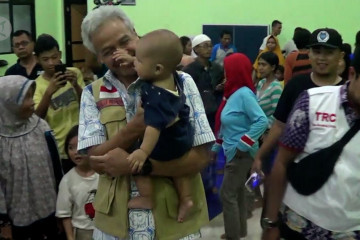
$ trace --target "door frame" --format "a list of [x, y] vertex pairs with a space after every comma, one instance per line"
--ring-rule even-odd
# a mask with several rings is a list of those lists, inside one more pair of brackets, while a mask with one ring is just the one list
[[71, 4], [86, 4], [87, 6], [87, 0], [64, 0], [63, 4], [64, 8], [64, 22], [65, 37], [65, 41], [66, 61], [66, 66], [71, 67], [73, 62], [77, 62], [73, 60], [72, 47], [72, 43], [74, 43], [82, 43], [77, 41], [73, 42], [72, 42], [71, 29]]

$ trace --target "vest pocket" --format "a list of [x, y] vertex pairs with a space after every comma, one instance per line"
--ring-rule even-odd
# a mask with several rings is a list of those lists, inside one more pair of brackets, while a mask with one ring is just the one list
[[115, 192], [117, 180], [116, 178], [114, 179], [104, 174], [103, 174], [99, 176], [99, 181], [98, 188], [97, 192], [95, 196], [95, 200], [93, 204], [96, 211], [100, 212], [104, 214], [108, 214], [115, 195]]
[[103, 108], [100, 112], [100, 122], [105, 126], [107, 134], [107, 139], [108, 139], [115, 134], [123, 127], [126, 125], [126, 112], [124, 107], [122, 106], [110, 106]]

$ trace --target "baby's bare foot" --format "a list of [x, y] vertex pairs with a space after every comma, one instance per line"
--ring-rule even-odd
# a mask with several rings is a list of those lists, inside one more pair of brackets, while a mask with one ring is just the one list
[[194, 205], [193, 200], [192, 202], [191, 198], [186, 198], [188, 199], [181, 200], [179, 204], [178, 215], [177, 221], [181, 223], [184, 222], [185, 219], [193, 207]]

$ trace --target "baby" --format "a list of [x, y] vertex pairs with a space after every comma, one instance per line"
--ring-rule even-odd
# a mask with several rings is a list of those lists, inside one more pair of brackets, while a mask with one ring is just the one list
[[[146, 128], [141, 146], [128, 157], [131, 168], [136, 172], [140, 171], [144, 163], [149, 157], [161, 161], [167, 161], [179, 158], [191, 149], [193, 141], [193, 129], [189, 121], [189, 108], [185, 103], [185, 97], [181, 80], [175, 70], [182, 57], [182, 46], [178, 37], [170, 31], [166, 30], [157, 30], [147, 34], [139, 40], [136, 50], [136, 58], [134, 64], [139, 77], [143, 82], [141, 93], [141, 98]], [[173, 181], [179, 197], [178, 222], [183, 222], [185, 217], [193, 206], [189, 179], [186, 177], [175, 177]], [[150, 177], [140, 176], [134, 176], [135, 181], [139, 190], [140, 196], [130, 200], [129, 204], [129, 208], [152, 208], [152, 186]]]

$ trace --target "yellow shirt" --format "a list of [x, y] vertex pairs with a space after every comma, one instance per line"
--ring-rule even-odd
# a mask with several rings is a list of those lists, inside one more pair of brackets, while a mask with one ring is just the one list
[[[52, 95], [51, 100], [45, 119], [54, 132], [55, 137], [57, 141], [59, 152], [62, 159], [68, 159], [64, 149], [65, 139], [68, 133], [72, 127], [78, 124], [79, 120], [79, 102], [80, 98], [78, 97], [76, 92], [70, 82], [67, 82], [66, 85], [58, 90]], [[35, 108], [37, 108], [50, 82], [44, 78], [41, 74], [36, 80], [36, 88], [34, 96]], [[77, 74], [77, 81], [79, 85], [83, 88], [85, 85], [82, 74], [79, 69], [75, 68], [66, 68]]]

